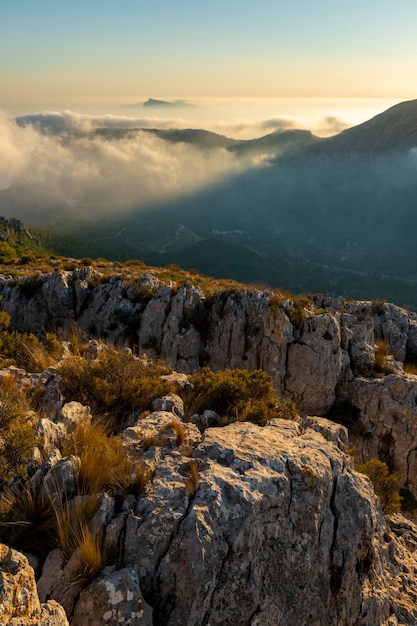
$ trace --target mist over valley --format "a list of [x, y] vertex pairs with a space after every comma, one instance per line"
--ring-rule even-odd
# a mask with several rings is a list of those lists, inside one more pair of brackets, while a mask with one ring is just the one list
[[251, 126], [257, 137], [246, 139], [199, 128], [183, 128], [180, 119], [77, 114], [69, 112], [36, 114], [1, 120], [0, 161], [0, 212], [46, 228], [37, 234], [54, 253], [78, 256], [102, 256], [123, 261], [134, 257], [159, 266], [174, 263], [216, 276], [277, 286], [296, 292], [319, 292], [356, 298], [387, 299], [416, 309], [417, 255], [415, 243], [417, 174], [417, 100], [399, 104], [363, 123], [324, 138], [308, 130], [297, 128], [294, 120], [274, 118]]

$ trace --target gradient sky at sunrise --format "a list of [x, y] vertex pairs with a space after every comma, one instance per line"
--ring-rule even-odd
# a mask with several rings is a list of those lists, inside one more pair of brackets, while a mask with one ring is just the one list
[[0, 108], [23, 103], [62, 102], [92, 98], [157, 97], [200, 98], [221, 97], [369, 97], [403, 99], [417, 97], [417, 4], [416, 0], [386, 1], [295, 0], [291, 2], [276, 0], [213, 0], [205, 3], [187, 0], [146, 2], [135, 0], [73, 0], [67, 3], [56, 0], [0, 0]]

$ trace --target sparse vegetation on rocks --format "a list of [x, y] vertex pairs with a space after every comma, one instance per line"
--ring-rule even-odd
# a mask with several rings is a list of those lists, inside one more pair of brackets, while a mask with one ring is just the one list
[[[383, 521], [369, 482], [354, 472], [345, 427], [364, 461], [357, 469], [370, 477], [388, 519], [400, 511], [402, 487], [404, 513], [413, 515], [413, 455], [404, 432], [414, 433], [416, 382], [406, 373], [417, 352], [417, 320], [389, 304], [333, 302], [320, 295], [310, 299], [232, 286], [221, 295], [214, 283], [199, 281], [207, 296], [193, 287], [163, 283], [171, 270], [180, 282], [183, 270], [168, 268], [138, 283], [138, 274], [150, 269], [136, 263], [117, 268], [118, 278], [84, 284], [85, 277], [95, 276], [84, 262], [71, 262], [80, 274], [57, 274], [39, 279], [45, 286], [24, 297], [27, 306], [49, 290], [60, 313], [61, 328], [44, 330], [36, 335], [17, 328], [25, 320], [26, 308], [14, 309], [11, 286], [0, 313], [0, 444], [2, 451], [0, 470], [0, 540], [35, 557], [39, 590], [62, 603], [70, 617], [80, 615], [83, 601], [99, 602], [94, 594], [117, 576], [123, 581], [121, 606], [129, 606], [126, 589], [141, 600], [156, 624], [203, 622], [197, 604], [203, 590], [209, 618], [221, 624], [217, 606], [229, 607], [234, 580], [246, 590], [231, 618], [245, 624], [253, 617], [252, 587], [261, 595], [265, 623], [274, 623], [278, 599], [283, 623], [303, 623], [292, 612], [295, 574], [313, 598], [318, 584], [314, 573], [324, 561], [321, 582], [332, 572], [328, 588], [324, 585], [325, 602], [305, 603], [300, 595], [297, 601], [319, 624], [351, 604], [350, 596], [341, 598], [339, 585], [355, 588], [355, 598], [366, 593], [368, 578], [389, 593], [393, 607], [398, 600], [390, 577], [391, 555], [377, 551], [390, 531]], [[405, 558], [401, 539], [392, 537], [390, 551]], [[374, 371], [395, 362], [394, 376], [374, 376]], [[106, 321], [115, 325], [114, 343], [103, 338], [103, 329], [111, 333]], [[345, 567], [336, 571], [340, 550], [349, 556]], [[307, 553], [313, 565], [307, 576], [303, 575]], [[207, 595], [206, 580], [214, 581], [213, 597]], [[399, 470], [394, 475], [377, 456]], [[151, 354], [163, 355], [169, 363], [152, 359]], [[318, 542], [317, 527], [328, 529]], [[189, 555], [196, 567], [189, 578]], [[244, 565], [246, 552], [250, 553], [250, 566]], [[308, 416], [325, 414], [331, 421]], [[220, 564], [221, 572], [213, 571], [212, 563]], [[407, 561], [409, 572], [417, 565]]]

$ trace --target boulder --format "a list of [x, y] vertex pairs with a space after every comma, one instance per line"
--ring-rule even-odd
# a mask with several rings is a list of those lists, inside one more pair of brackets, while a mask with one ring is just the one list
[[127, 519], [124, 556], [127, 567], [139, 566], [140, 585], [147, 602], [153, 606], [154, 623], [165, 625], [210, 623], [214, 626], [242, 624], [286, 624], [343, 626], [398, 623], [410, 625], [416, 623], [417, 611], [413, 593], [404, 582], [417, 574], [416, 554], [406, 548], [386, 524], [369, 479], [354, 472], [351, 458], [343, 453], [346, 431], [314, 417], [313, 424], [330, 438], [299, 423], [275, 419], [263, 428], [247, 423], [237, 423], [221, 428], [206, 429], [203, 442], [193, 451], [199, 469], [193, 490], [187, 480], [191, 461], [167, 456], [158, 464], [151, 487]]
[[152, 608], [144, 601], [139, 584], [139, 577], [136, 569], [132, 567], [122, 569], [108, 568], [87, 588], [81, 592], [80, 597], [77, 603], [72, 621], [72, 626], [118, 626], [123, 623], [129, 626], [152, 626]]
[[44, 604], [40, 603], [37, 591], [34, 572], [25, 556], [3, 544], [0, 544], [0, 623], [9, 626], [68, 626], [68, 622], [63, 608], [56, 602], [51, 600]]
[[57, 421], [65, 426], [67, 433], [69, 434], [73, 432], [79, 423], [84, 423], [89, 424], [91, 421], [91, 411], [89, 406], [85, 406], [78, 402], [74, 401], [65, 404], [62, 408]]
[[80, 466], [80, 461], [79, 457], [71, 455], [58, 461], [48, 472], [45, 476], [43, 484], [43, 488], [47, 496], [57, 505], [66, 499], [70, 499], [76, 494], [76, 482], [77, 476]]

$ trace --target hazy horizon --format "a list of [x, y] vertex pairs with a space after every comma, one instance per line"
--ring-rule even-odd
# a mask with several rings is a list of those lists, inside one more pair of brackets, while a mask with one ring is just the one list
[[351, 126], [364, 122], [401, 101], [396, 98], [337, 98], [309, 97], [227, 98], [202, 98], [167, 96], [154, 99], [177, 103], [181, 101], [193, 106], [154, 107], [143, 107], [144, 103], [153, 95], [119, 98], [85, 99], [81, 102], [50, 99], [44, 102], [23, 103], [7, 106], [5, 102], [0, 101], [0, 113], [9, 118], [37, 115], [70, 115], [93, 119], [113, 119], [112, 125], [116, 126], [119, 118], [121, 127], [166, 128], [200, 128], [239, 139], [252, 139], [285, 127], [290, 128], [307, 129], [321, 137], [329, 136]]

